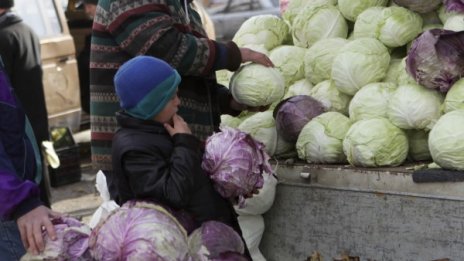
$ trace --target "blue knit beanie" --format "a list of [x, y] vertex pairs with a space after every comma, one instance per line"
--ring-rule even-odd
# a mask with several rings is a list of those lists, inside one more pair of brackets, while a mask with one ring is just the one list
[[116, 92], [120, 100], [120, 105], [127, 113], [136, 118], [146, 120], [151, 119], [156, 115], [163, 110], [165, 106], [174, 95], [181, 80], [177, 71], [164, 61], [150, 56], [137, 56], [124, 63], [118, 70], [114, 77], [114, 81]]

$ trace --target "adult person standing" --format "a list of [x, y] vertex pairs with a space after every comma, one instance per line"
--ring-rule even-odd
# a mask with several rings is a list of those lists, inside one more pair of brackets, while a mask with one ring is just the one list
[[[12, 12], [11, 9], [14, 5], [14, 0], [0, 0], [0, 55], [3, 60], [6, 72], [10, 79], [12, 86], [30, 121], [36, 138], [38, 147], [40, 148], [42, 141], [49, 140], [48, 120], [42, 78], [42, 74], [39, 38], [30, 27], [25, 24], [22, 19]], [[43, 181], [41, 185], [42, 199], [49, 207], [50, 205]]]
[[90, 71], [91, 123], [92, 159], [96, 168], [106, 172], [110, 193], [114, 199], [115, 191], [111, 179], [111, 140], [118, 126], [114, 115], [120, 108], [113, 84], [113, 78], [117, 70], [124, 62], [138, 55], [147, 55], [163, 59], [179, 72], [182, 79], [178, 89], [181, 102], [178, 114], [188, 123], [194, 135], [202, 140], [218, 129], [221, 114], [236, 115], [247, 108], [234, 100], [226, 87], [216, 84], [215, 71], [223, 69], [234, 71], [238, 69], [241, 63], [250, 61], [269, 66], [274, 66], [266, 55], [244, 48], [239, 48], [234, 42], [220, 43], [208, 38], [203, 28], [201, 18], [191, 5], [192, 0], [151, 0], [143, 1], [111, 0], [99, 0], [93, 26]]
[[37, 183], [40, 179], [42, 163], [34, 135], [24, 112], [14, 94], [0, 58], [0, 260], [19, 260], [25, 253], [26, 249], [35, 254], [44, 250], [43, 234], [45, 230], [53, 241], [57, 237], [50, 218], [60, 215], [45, 207], [39, 196], [40, 192]]
[[[78, 69], [80, 84], [81, 106], [83, 111], [90, 114], [90, 98], [89, 83], [90, 85], [89, 76], [90, 53], [91, 41], [91, 34], [88, 34], [85, 38], [85, 42], [81, 52], [77, 56]], [[98, 0], [83, 0], [84, 11], [89, 18], [93, 20], [94, 16], [95, 16], [96, 8]]]

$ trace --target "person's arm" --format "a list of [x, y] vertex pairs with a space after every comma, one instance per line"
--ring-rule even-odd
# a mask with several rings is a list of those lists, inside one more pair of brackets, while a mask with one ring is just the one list
[[188, 202], [195, 185], [195, 176], [199, 174], [193, 172], [201, 162], [201, 156], [196, 147], [199, 146], [199, 141], [191, 135], [185, 134], [177, 134], [174, 140], [174, 150], [170, 159], [163, 158], [160, 151], [157, 155], [133, 151], [128, 152], [122, 157], [124, 172], [135, 197], [141, 199], [151, 199], [160, 200], [175, 208], [184, 208]]
[[53, 212], [41, 204], [40, 199], [39, 187], [33, 182], [28, 180], [22, 181], [16, 175], [13, 167], [7, 155], [4, 150], [3, 146], [0, 142], [0, 216], [2, 220], [12, 220], [17, 219], [18, 227], [20, 231], [21, 239], [25, 248], [35, 254], [44, 250], [44, 243], [42, 233], [42, 228], [45, 228], [50, 237], [53, 241], [56, 236], [50, 217], [57, 215]]
[[[134, 56], [142, 54], [155, 56], [166, 61], [179, 71], [180, 75], [190, 75], [195, 76], [208, 75], [214, 71], [222, 69], [227, 69], [233, 71], [237, 70], [241, 63], [249, 61], [260, 63], [266, 66], [272, 66], [272, 63], [266, 55], [251, 50], [247, 48], [238, 48], [234, 42], [222, 43], [185, 31], [186, 26], [181, 24], [170, 15], [170, 11], [166, 5], [162, 4], [153, 4], [142, 8], [135, 8], [130, 11], [113, 14], [115, 18], [112, 21], [107, 27], [118, 43], [124, 50]], [[194, 12], [192, 8], [188, 12]]]

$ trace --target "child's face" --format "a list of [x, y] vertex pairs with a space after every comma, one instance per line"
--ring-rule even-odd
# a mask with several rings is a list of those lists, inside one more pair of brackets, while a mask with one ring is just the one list
[[177, 113], [179, 104], [180, 104], [180, 100], [176, 91], [176, 93], [170, 100], [163, 109], [163, 110], [154, 117], [154, 120], [159, 122], [162, 123], [169, 123], [172, 119], [173, 116]]

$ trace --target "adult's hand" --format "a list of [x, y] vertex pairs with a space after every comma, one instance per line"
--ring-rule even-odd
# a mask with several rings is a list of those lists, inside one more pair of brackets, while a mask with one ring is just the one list
[[20, 217], [17, 221], [17, 224], [19, 228], [21, 239], [26, 250], [36, 255], [44, 250], [45, 246], [43, 238], [42, 231], [46, 231], [48, 235], [51, 240], [56, 240], [56, 233], [53, 225], [51, 219], [54, 217], [60, 216], [60, 214], [44, 206], [38, 206], [29, 212]]
[[172, 125], [165, 123], [164, 126], [165, 128], [171, 136], [173, 136], [178, 133], [192, 134], [191, 133], [191, 131], [188, 125], [181, 116], [180, 116], [176, 114], [173, 116]]
[[262, 53], [253, 50], [248, 48], [240, 48], [241, 55], [242, 59], [242, 63], [248, 62], [252, 62], [257, 63], [263, 65], [267, 67], [274, 67], [274, 65], [268, 56]]

